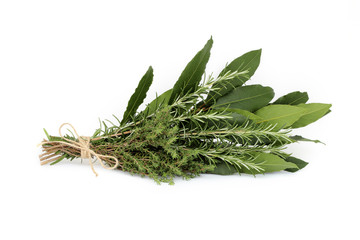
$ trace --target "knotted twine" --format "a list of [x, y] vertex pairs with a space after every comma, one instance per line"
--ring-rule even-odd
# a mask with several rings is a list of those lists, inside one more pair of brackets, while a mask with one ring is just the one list
[[[98, 176], [98, 175], [94, 168], [92, 159], [94, 157], [99, 160], [99, 161], [103, 168], [111, 170], [116, 168], [120, 165], [118, 159], [112, 156], [106, 155], [97, 154], [97, 153], [90, 149], [90, 142], [91, 138], [86, 136], [79, 136], [76, 130], [71, 123], [63, 123], [59, 128], [59, 136], [65, 141], [50, 141], [53, 143], [58, 143], [69, 146], [76, 149], [80, 150], [82, 159], [88, 159], [92, 170], [95, 175]], [[66, 125], [69, 125], [73, 130], [74, 132], [77, 137], [78, 141], [75, 141], [64, 137], [61, 132], [62, 128]], [[110, 158], [115, 160], [115, 165], [111, 167], [107, 167], [103, 162], [102, 158]], [[47, 142], [43, 142], [39, 144], [42, 145], [49, 143]]]

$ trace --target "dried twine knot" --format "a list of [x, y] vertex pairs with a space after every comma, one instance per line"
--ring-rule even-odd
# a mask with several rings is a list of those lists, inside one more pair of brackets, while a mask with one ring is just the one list
[[[112, 156], [106, 155], [97, 154], [97, 153], [90, 149], [90, 142], [91, 138], [86, 136], [79, 136], [75, 128], [69, 123], [63, 123], [59, 128], [59, 136], [66, 142], [60, 141], [51, 141], [59, 143], [78, 149], [81, 151], [81, 158], [84, 159], [88, 159], [92, 170], [97, 177], [98, 175], [94, 168], [92, 159], [94, 157], [99, 160], [99, 161], [103, 168], [111, 170], [116, 168], [120, 165], [118, 159]], [[75, 134], [77, 137], [78, 141], [75, 141], [64, 137], [61, 132], [62, 128], [66, 125], [69, 125], [73, 130]], [[106, 158], [115, 160], [115, 165], [111, 167], [107, 167], [103, 162], [102, 158]], [[46, 142], [42, 142], [41, 145], [46, 144]]]

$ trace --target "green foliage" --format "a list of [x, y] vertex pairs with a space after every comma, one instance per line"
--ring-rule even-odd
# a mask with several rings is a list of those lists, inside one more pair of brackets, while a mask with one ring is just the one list
[[234, 124], [240, 125], [244, 124], [248, 121], [260, 121], [261, 119], [262, 118], [248, 111], [240, 109], [236, 109], [232, 108], [222, 109], [220, 108], [219, 110], [225, 111], [229, 113], [231, 117], [230, 121], [229, 119], [228, 121]]
[[[251, 168], [242, 168], [238, 170], [233, 166], [228, 164], [224, 163], [219, 164], [212, 172], [213, 174], [226, 175], [231, 175], [237, 172], [241, 173], [256, 174], [260, 174], [279, 171], [284, 170], [295, 172], [299, 169], [298, 165], [296, 163], [292, 162], [293, 158], [288, 158], [285, 160], [278, 156], [270, 153], [261, 152], [263, 153], [254, 153], [253, 156], [249, 157], [252, 164], [259, 166], [258, 172]], [[296, 162], [301, 166], [304, 167], [304, 165], [300, 161]]]
[[293, 157], [290, 156], [284, 159], [286, 160], [284, 161], [295, 164], [298, 167], [294, 168], [288, 168], [284, 170], [290, 172], [295, 172], [305, 167], [308, 163], [300, 159]]
[[291, 139], [295, 141], [303, 141], [317, 143], [323, 143], [319, 140], [314, 140], [306, 138], [303, 137], [299, 135], [294, 135], [296, 136], [290, 136]]
[[[311, 140], [297, 135], [291, 136], [292, 128], [306, 126], [329, 113], [331, 105], [316, 103], [305, 104], [308, 100], [307, 92], [292, 92], [270, 103], [274, 96], [273, 88], [257, 85], [242, 86], [254, 73], [260, 62], [261, 49], [246, 53], [233, 61], [215, 78], [211, 75], [201, 82], [213, 42], [211, 38], [188, 64], [173, 87], [148, 104], [143, 112], [135, 113], [144, 99], [153, 79], [153, 71], [151, 67], [141, 80], [130, 100], [122, 121], [116, 118], [116, 124], [108, 120], [100, 122], [100, 127], [94, 133], [91, 140], [91, 149], [99, 154], [115, 157], [121, 163], [118, 168], [123, 171], [152, 178], [157, 182], [174, 183], [174, 178], [178, 176], [188, 179], [206, 173], [229, 175], [236, 173], [259, 174], [284, 170], [294, 172], [305, 167], [307, 163], [290, 155], [284, 151], [287, 144], [302, 141], [320, 142], [316, 140]], [[71, 151], [68, 147], [56, 152], [60, 157], [54, 163], [58, 162], [66, 158], [74, 159], [80, 155], [78, 150]], [[49, 141], [64, 141], [75, 138], [67, 135], [65, 140], [58, 137], [51, 136], [46, 132]]]
[[131, 97], [128, 103], [128, 105], [121, 122], [123, 124], [127, 122], [133, 117], [136, 112], [138, 108], [143, 102], [146, 96], [146, 94], [152, 83], [153, 79], [153, 70], [151, 65], [145, 74], [140, 81], [134, 93]]
[[234, 173], [238, 173], [238, 170], [234, 167], [233, 166], [228, 164], [224, 162], [220, 162], [222, 163], [217, 164], [213, 171], [209, 172], [209, 173], [213, 174], [222, 175], [233, 175]]
[[[291, 162], [288, 162], [276, 155], [269, 153], [258, 153], [260, 154], [256, 154], [256, 158], [254, 159], [254, 163], [256, 163], [260, 164], [263, 169], [263, 171], [258, 173], [266, 173], [279, 171], [287, 169], [294, 169], [292, 168], [298, 169], [297, 165]], [[255, 173], [244, 169], [244, 172], [247, 173], [253, 174]]]
[[172, 92], [172, 89], [170, 89], [168, 90], [159, 96], [156, 97], [151, 103], [147, 105], [146, 109], [143, 111], [148, 115], [153, 114], [158, 109], [167, 106]]
[[264, 107], [255, 112], [255, 114], [259, 116], [263, 119], [257, 122], [260, 123], [267, 123], [271, 124], [276, 125], [276, 129], [286, 128], [290, 126], [298, 120], [299, 120], [302, 115], [304, 114], [305, 110], [302, 108], [296, 106], [286, 105], [271, 105]]
[[173, 88], [172, 93], [169, 100], [169, 104], [172, 104], [176, 99], [185, 95], [186, 94], [191, 93], [195, 91], [204, 73], [206, 66], [210, 56], [210, 51], [212, 47], [213, 41], [211, 37], [202, 50], [198, 52], [195, 56], [187, 65], [180, 76], [178, 80], [175, 84]]
[[277, 99], [273, 104], [278, 104], [297, 105], [302, 103], [306, 103], [309, 99], [308, 94], [305, 92], [296, 91], [285, 95]]
[[269, 87], [264, 87], [260, 85], [250, 85], [238, 87], [226, 95], [222, 97], [221, 96], [213, 106], [215, 108], [227, 108], [247, 110], [248, 111], [253, 112], [267, 105], [271, 101], [274, 96], [274, 91]]
[[206, 105], [212, 105], [219, 98], [226, 95], [234, 89], [242, 85], [252, 77], [258, 67], [260, 63], [261, 49], [252, 51], [246, 53], [239, 57], [234, 60], [222, 70], [219, 76], [223, 76], [226, 72], [237, 72], [239, 73], [241, 72], [244, 73], [236, 77], [232, 78], [225, 82], [220, 82], [215, 84], [212, 90], [209, 94], [206, 100]]
[[168, 108], [164, 108], [152, 118], [148, 119], [132, 129], [131, 134], [121, 138], [115, 138], [108, 142], [97, 142], [94, 148], [101, 153], [108, 154], [106, 149], [114, 149], [112, 156], [122, 160], [122, 170], [132, 173], [151, 177], [157, 182], [164, 182], [173, 183], [174, 176], [180, 176], [186, 179], [193, 177], [206, 172], [214, 168], [214, 166], [209, 165], [199, 159], [199, 152], [195, 149], [186, 149], [177, 145], [178, 140], [179, 128], [172, 124], [173, 117], [170, 113]]
[[329, 110], [331, 106], [331, 104], [313, 103], [309, 103], [311, 104], [300, 104], [296, 106], [300, 107], [305, 110], [304, 114], [302, 115], [300, 119], [293, 123], [291, 127], [294, 128], [298, 128], [306, 126], [311, 123], [315, 122], [316, 121], [325, 115]]

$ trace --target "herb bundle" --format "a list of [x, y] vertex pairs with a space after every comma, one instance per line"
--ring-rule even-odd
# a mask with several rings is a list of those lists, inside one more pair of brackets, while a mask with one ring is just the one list
[[153, 178], [157, 183], [164, 182], [173, 183], [175, 175], [188, 179], [203, 173], [208, 173], [225, 175], [237, 173], [256, 174], [279, 171], [295, 172], [306, 166], [307, 162], [294, 157], [284, 151], [287, 144], [302, 141], [319, 141], [291, 135], [291, 129], [303, 127], [317, 120], [330, 112], [331, 104], [307, 103], [309, 95], [305, 92], [292, 92], [271, 102], [274, 97], [274, 92], [272, 88], [259, 85], [245, 85], [257, 69], [260, 61], [261, 49], [249, 52], [237, 58], [225, 67], [217, 77], [211, 75], [206, 77], [204, 72], [208, 61], [213, 42], [212, 37], [186, 66], [173, 88], [156, 97], [142, 112], [136, 112], [142, 103], [153, 80], [153, 68], [149, 67], [129, 101], [121, 122], [115, 115], [116, 125], [109, 120], [100, 122], [100, 126], [91, 137], [81, 137], [73, 129], [74, 134], [62, 135], [59, 129], [60, 136], [51, 136], [45, 131], [48, 138], [41, 143], [43, 152], [40, 156], [41, 164], [55, 164], [66, 158], [72, 160], [79, 157], [88, 159], [94, 172], [93, 161], [98, 160], [105, 168], [116, 169]]

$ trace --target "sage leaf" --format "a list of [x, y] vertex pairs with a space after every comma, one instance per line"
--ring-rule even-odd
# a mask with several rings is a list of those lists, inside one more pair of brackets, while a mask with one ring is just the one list
[[307, 93], [305, 92], [296, 91], [287, 94], [277, 99], [273, 104], [296, 105], [307, 102], [309, 98]]
[[208, 96], [208, 97], [205, 101], [208, 106], [212, 105], [218, 98], [225, 95], [230, 92], [235, 88], [241, 86], [248, 80], [251, 78], [258, 67], [260, 63], [261, 49], [248, 52], [239, 57], [234, 60], [222, 70], [219, 76], [222, 76], [229, 71], [234, 72], [236, 71], [239, 72], [247, 71], [247, 74], [239, 76], [233, 79], [230, 79], [225, 82], [214, 84], [213, 88], [218, 90], [211, 91]]
[[171, 95], [169, 100], [169, 104], [171, 104], [178, 98], [187, 94], [194, 92], [197, 88], [204, 72], [208, 61], [210, 56], [210, 51], [212, 47], [213, 41], [211, 37], [202, 50], [199, 51], [194, 57], [187, 65], [181, 74], [179, 78], [175, 84]]
[[122, 124], [123, 124], [131, 120], [131, 119], [135, 114], [138, 108], [143, 102], [146, 96], [146, 94], [152, 83], [153, 79], [153, 68], [150, 66], [145, 74], [140, 81], [135, 91], [131, 97], [129, 101], [121, 123]]
[[293, 157], [290, 156], [285, 159], [286, 162], [290, 162], [295, 164], [298, 167], [296, 168], [288, 168], [284, 170], [290, 172], [295, 172], [303, 168], [307, 165], [308, 165], [308, 163], [300, 159]]
[[312, 103], [308, 104], [300, 104], [296, 106], [303, 108], [305, 111], [304, 115], [298, 120], [292, 124], [291, 128], [298, 128], [306, 126], [316, 121], [325, 115], [329, 110], [332, 105], [330, 104], [315, 103]]
[[247, 86], [242, 86], [236, 88], [228, 94], [224, 96], [219, 98], [216, 103], [213, 107], [216, 108], [225, 108], [240, 109], [248, 111], [253, 112], [267, 105], [271, 101], [274, 96], [274, 92], [272, 88], [268, 87], [264, 87], [260, 85], [249, 85]]
[[271, 105], [264, 107], [254, 113], [262, 118], [262, 120], [256, 122], [259, 123], [268, 123], [274, 125], [276, 125], [273, 130], [280, 130], [281, 128], [285, 128], [290, 126], [295, 122], [300, 119], [300, 117], [304, 114], [305, 110], [303, 108], [295, 106], [285, 105]]

